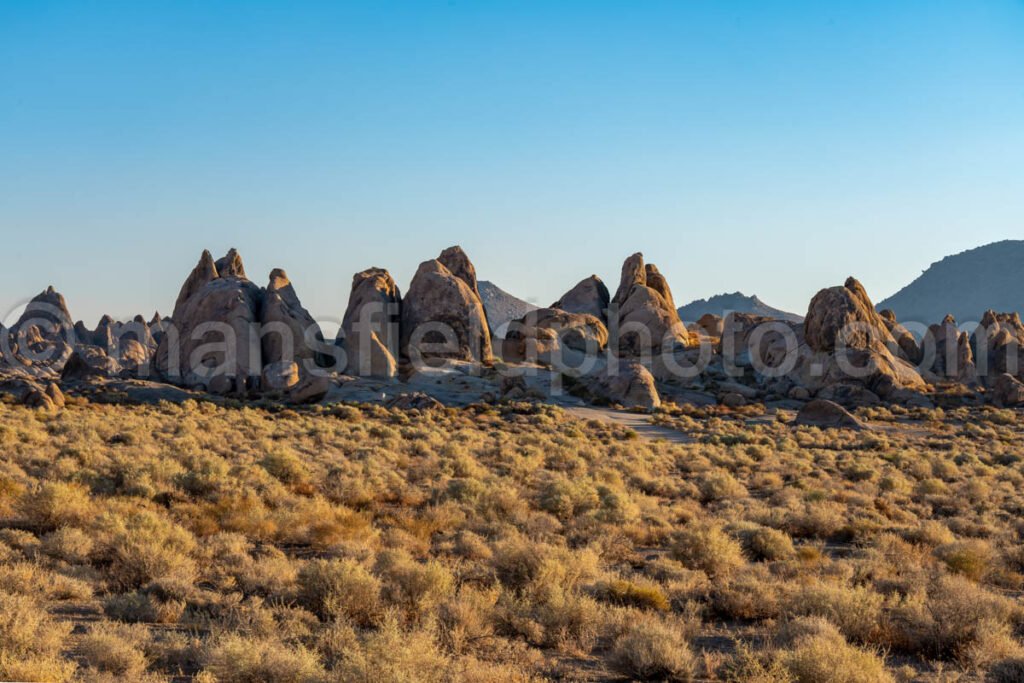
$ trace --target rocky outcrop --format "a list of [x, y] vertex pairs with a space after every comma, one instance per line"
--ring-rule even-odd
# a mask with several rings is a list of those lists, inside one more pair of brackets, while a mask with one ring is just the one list
[[891, 399], [904, 396], [904, 392], [922, 392], [928, 387], [913, 365], [895, 355], [898, 347], [881, 316], [876, 313], [868, 295], [860, 283], [851, 276], [844, 286], [821, 290], [810, 303], [803, 330], [806, 344], [799, 349], [800, 356], [795, 369], [790, 376], [795, 383], [805, 387], [813, 394], [832, 385], [857, 385], [882, 398]]
[[31, 300], [18, 320], [10, 330], [12, 348], [16, 347], [30, 365], [48, 366], [59, 370], [71, 354], [75, 338], [74, 324], [63, 296], [51, 286]]
[[677, 347], [688, 347], [696, 342], [679, 318], [666, 281], [653, 265], [645, 266], [642, 254], [636, 253], [629, 257], [623, 264], [619, 287], [611, 301], [612, 309], [617, 316], [617, 326], [612, 326], [613, 346], [621, 356], [632, 357], [654, 354]]
[[980, 324], [971, 336], [970, 344], [979, 374], [984, 375], [989, 386], [1002, 374], [1008, 374], [1020, 378], [1024, 373], [1024, 328], [1018, 313], [999, 313], [989, 310], [984, 313]]
[[898, 322], [894, 312], [890, 308], [880, 312], [879, 316], [898, 347], [900, 357], [915, 365], [921, 364], [923, 358], [922, 351], [914, 335]]
[[928, 370], [940, 379], [957, 381], [967, 384], [976, 383], [977, 375], [968, 335], [958, 329], [955, 319], [948, 314], [940, 324], [931, 325], [924, 343], [925, 356], [932, 358]]
[[559, 309], [570, 313], [591, 315], [603, 322], [607, 323], [607, 311], [610, 301], [609, 293], [607, 288], [599, 277], [594, 274], [582, 280], [548, 308]]
[[42, 381], [25, 377], [0, 379], [0, 393], [11, 397], [15, 403], [47, 413], [56, 413], [65, 406], [65, 398], [59, 386], [54, 382]]
[[514, 296], [491, 282], [480, 280], [478, 284], [479, 291], [492, 335], [499, 339], [503, 338], [509, 323], [521, 318], [531, 311], [536, 310], [537, 306]]
[[105, 349], [97, 346], [79, 345], [73, 352], [63, 367], [60, 378], [64, 381], [86, 381], [94, 379], [119, 377], [122, 369], [120, 363], [115, 359], [107, 355]]
[[491, 336], [481, 300], [462, 277], [457, 276], [438, 260], [431, 260], [420, 264], [401, 306], [400, 347], [402, 357], [415, 361], [419, 359], [450, 359], [486, 363], [492, 360]]
[[1013, 407], [1024, 404], [1024, 384], [1015, 377], [1009, 374], [1004, 373], [997, 376], [991, 383], [990, 395], [991, 399], [997, 406], [1006, 407]]
[[890, 349], [897, 346], [883, 319], [875, 310], [864, 288], [856, 279], [851, 276], [842, 287], [834, 287], [821, 290], [811, 301], [804, 322], [804, 336], [809, 347], [815, 351], [833, 351], [838, 347], [863, 350], [876, 347], [880, 344]]
[[437, 259], [442, 264], [456, 277], [463, 281], [479, 300], [480, 295], [475, 267], [461, 247], [456, 245], [443, 250]]
[[[268, 285], [263, 296], [260, 319], [262, 344], [262, 364], [267, 365], [278, 363], [295, 363], [304, 372], [327, 363], [315, 350], [324, 341], [320, 327], [301, 303], [285, 271], [281, 269], [275, 269], [270, 273]], [[242, 268], [240, 259], [235, 259], [239, 262], [233, 268]]]
[[[174, 327], [168, 330], [157, 349], [156, 366], [161, 375], [172, 382], [192, 387], [204, 387], [222, 393], [229, 391], [243, 392], [252, 387], [262, 370], [261, 347], [259, 329], [262, 295], [261, 289], [244, 277], [244, 270], [237, 252], [232, 250], [219, 262], [224, 270], [223, 275], [206, 250], [180, 290], [173, 314]], [[172, 340], [171, 329], [176, 333]]]
[[602, 366], [597, 370], [578, 379], [590, 398], [605, 401], [628, 408], [638, 408], [651, 410], [661, 405], [654, 378], [648, 369], [637, 361], [620, 361], [616, 366]]
[[798, 426], [812, 426], [822, 428], [842, 428], [858, 430], [864, 429], [866, 425], [840, 405], [830, 400], [814, 399], [800, 409], [794, 422]]
[[[571, 313], [558, 309], [549, 308], [532, 311], [520, 319], [510, 323], [501, 347], [503, 360], [519, 362], [528, 361], [549, 364], [553, 362], [560, 365], [566, 362], [571, 368], [579, 365], [577, 355], [595, 355], [604, 351], [608, 342], [608, 332], [601, 320], [592, 315]], [[576, 352], [571, 359], [566, 357], [569, 352]]]
[[354, 275], [349, 300], [339, 332], [338, 343], [344, 347], [347, 359], [346, 372], [351, 375], [364, 377], [393, 378], [397, 373], [397, 358], [400, 339], [401, 293], [387, 269], [371, 268]]

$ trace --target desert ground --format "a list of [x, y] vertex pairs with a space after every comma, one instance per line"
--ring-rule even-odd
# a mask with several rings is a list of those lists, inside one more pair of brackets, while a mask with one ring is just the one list
[[993, 407], [934, 408], [874, 407], [856, 409], [856, 428], [826, 429], [794, 425], [794, 411], [762, 406], [663, 407], [650, 415], [591, 408], [589, 420], [555, 406], [522, 402], [404, 410], [365, 404], [286, 406], [214, 398], [133, 406], [72, 393], [59, 413], [39, 411], [5, 400], [0, 409], [0, 679], [39, 681], [439, 681], [652, 680], [842, 682], [1023, 680], [1024, 650], [1021, 640], [1024, 549], [1021, 545], [1024, 470], [1019, 413]]

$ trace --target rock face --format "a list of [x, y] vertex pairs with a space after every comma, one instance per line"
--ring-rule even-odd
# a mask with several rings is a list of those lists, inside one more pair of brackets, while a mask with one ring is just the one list
[[880, 311], [879, 315], [887, 329], [894, 339], [900, 351], [900, 356], [911, 363], [917, 365], [922, 362], [922, 351], [913, 334], [897, 321], [895, 314], [891, 309]]
[[832, 385], [852, 385], [867, 390], [878, 397], [894, 399], [906, 391], [917, 392], [926, 390], [925, 382], [913, 366], [895, 355], [893, 350], [898, 348], [883, 319], [876, 313], [866, 292], [857, 280], [849, 278], [844, 286], [821, 290], [811, 301], [804, 325], [806, 346], [802, 347], [796, 369], [790, 375], [794, 382], [814, 393]]
[[692, 345], [695, 341], [680, 320], [666, 281], [653, 265], [645, 266], [642, 254], [636, 253], [629, 257], [623, 264], [619, 287], [611, 302], [617, 317], [618, 324], [612, 328], [613, 346], [621, 356], [632, 357], [661, 352], [667, 349]]
[[831, 351], [840, 346], [863, 350], [882, 344], [889, 348], [895, 347], [896, 343], [881, 316], [877, 313], [861, 283], [851, 276], [842, 287], [834, 287], [822, 290], [812, 299], [804, 323], [804, 333], [807, 344], [813, 351]]
[[477, 283], [492, 335], [498, 338], [502, 338], [509, 323], [521, 318], [531, 311], [536, 310], [537, 306], [514, 296], [510, 294], [491, 282], [482, 280]]
[[565, 358], [566, 352], [573, 351], [583, 355], [597, 355], [607, 347], [608, 332], [601, 320], [592, 315], [570, 313], [558, 309], [548, 308], [532, 311], [509, 325], [502, 347], [502, 358], [507, 361], [530, 361], [550, 364], [555, 354], [559, 354], [559, 360], [573, 367], [579, 365], [575, 359]]
[[74, 380], [80, 381], [101, 378], [110, 378], [119, 376], [121, 367], [118, 361], [108, 356], [103, 348], [95, 346], [80, 345], [75, 349], [64, 366], [61, 373], [61, 379], [65, 381]]
[[990, 391], [992, 400], [996, 405], [1004, 407], [1013, 407], [1024, 404], [1024, 384], [1012, 375], [1004, 373], [996, 377], [991, 383], [992, 387]]
[[71, 354], [75, 337], [75, 328], [64, 297], [51, 286], [33, 298], [10, 331], [12, 346], [28, 357], [31, 364], [50, 366], [59, 370]]
[[1009, 374], [1015, 377], [1021, 377], [1024, 372], [1024, 326], [1018, 313], [999, 313], [989, 310], [984, 313], [981, 322], [971, 337], [970, 342], [979, 373], [984, 375], [990, 386], [1001, 374]]
[[[474, 288], [462, 277], [456, 275], [437, 259], [420, 264], [401, 306], [400, 347], [402, 356], [413, 361], [417, 359], [450, 359], [486, 363], [492, 360], [491, 336], [482, 303]], [[465, 265], [449, 255], [449, 259], [466, 273]], [[475, 271], [471, 271], [473, 280], [475, 286]]]
[[617, 368], [604, 367], [579, 379], [591, 395], [628, 408], [639, 408], [651, 410], [660, 406], [661, 402], [653, 376], [643, 365], [635, 361], [624, 361], [619, 363]]
[[821, 428], [846, 428], [858, 430], [866, 428], [864, 424], [844, 408], [833, 401], [820, 399], [815, 399], [806, 404], [797, 414], [794, 424], [800, 426], [813, 426]]
[[338, 343], [344, 347], [347, 359], [346, 372], [351, 375], [364, 377], [393, 378], [397, 373], [397, 359], [400, 337], [401, 293], [387, 269], [371, 268], [355, 274], [347, 308], [339, 332]]
[[[326, 363], [315, 350], [315, 345], [324, 343], [320, 327], [301, 303], [285, 271], [281, 269], [274, 269], [270, 274], [268, 285], [264, 293], [260, 318], [262, 342], [262, 364], [267, 365], [285, 362], [295, 362], [303, 372]], [[237, 269], [244, 273], [240, 259], [237, 259]]]
[[933, 358], [929, 371], [939, 378], [967, 383], [973, 383], [978, 379], [968, 336], [965, 332], [960, 332], [953, 316], [946, 315], [942, 323], [930, 326], [925, 342], [925, 348]]
[[609, 291], [600, 278], [595, 275], [591, 275], [581, 281], [550, 306], [551, 309], [558, 309], [571, 313], [590, 315], [607, 324], [607, 311], [610, 301]]
[[480, 299], [480, 295], [477, 277], [475, 268], [462, 248], [456, 245], [443, 250], [437, 259], [442, 264], [456, 277], [462, 280], [472, 291], [477, 298]]
[[220, 262], [224, 275], [206, 250], [180, 290], [173, 314], [176, 339], [168, 332], [162, 340], [156, 353], [156, 366], [161, 375], [172, 382], [192, 387], [203, 386], [211, 389], [244, 391], [252, 385], [262, 371], [261, 342], [259, 336], [262, 296], [261, 289], [246, 279], [238, 252], [231, 250]]
[[790, 354], [795, 356], [799, 350], [802, 330], [799, 325], [776, 319], [746, 313], [732, 312], [727, 315], [721, 326], [721, 339], [722, 355], [738, 367], [748, 367], [755, 365], [760, 368], [769, 369], [783, 368], [785, 361]]

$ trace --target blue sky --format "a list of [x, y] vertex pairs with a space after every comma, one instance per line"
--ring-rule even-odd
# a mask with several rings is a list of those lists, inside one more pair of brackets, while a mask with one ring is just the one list
[[370, 266], [389, 267], [404, 291], [418, 263], [457, 242], [474, 258], [479, 275], [543, 305], [593, 271], [614, 284], [623, 258], [639, 249], [667, 275], [678, 303], [724, 291], [756, 293], [773, 305], [802, 312], [815, 290], [856, 274], [879, 301], [942, 256], [995, 240], [1024, 237], [1024, 1], [786, 2], [522, 2], [59, 2], [8, 0], [0, 5], [0, 306], [4, 312], [51, 283], [66, 294], [73, 314], [93, 324], [100, 314], [169, 313], [181, 283], [205, 246], [217, 255], [236, 245], [260, 285], [274, 266], [286, 268], [306, 306], [318, 317], [341, 316], [354, 272]]

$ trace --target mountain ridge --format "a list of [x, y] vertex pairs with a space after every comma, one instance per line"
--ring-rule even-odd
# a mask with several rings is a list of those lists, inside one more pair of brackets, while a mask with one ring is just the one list
[[748, 296], [740, 292], [715, 294], [707, 299], [697, 299], [677, 309], [681, 319], [687, 322], [695, 322], [702, 316], [709, 313], [715, 315], [724, 317], [726, 313], [731, 312], [747, 313], [800, 323], [804, 316], [778, 309], [767, 304], [755, 295]]
[[878, 303], [877, 310], [892, 309], [900, 321], [910, 321], [928, 324], [940, 322], [945, 315], [950, 314], [960, 323], [979, 321], [986, 310], [991, 309], [1000, 312], [1024, 311], [1024, 284], [1020, 277], [1020, 267], [1024, 260], [1024, 240], [1002, 240], [947, 256], [933, 263], [916, 278], [894, 294]]

